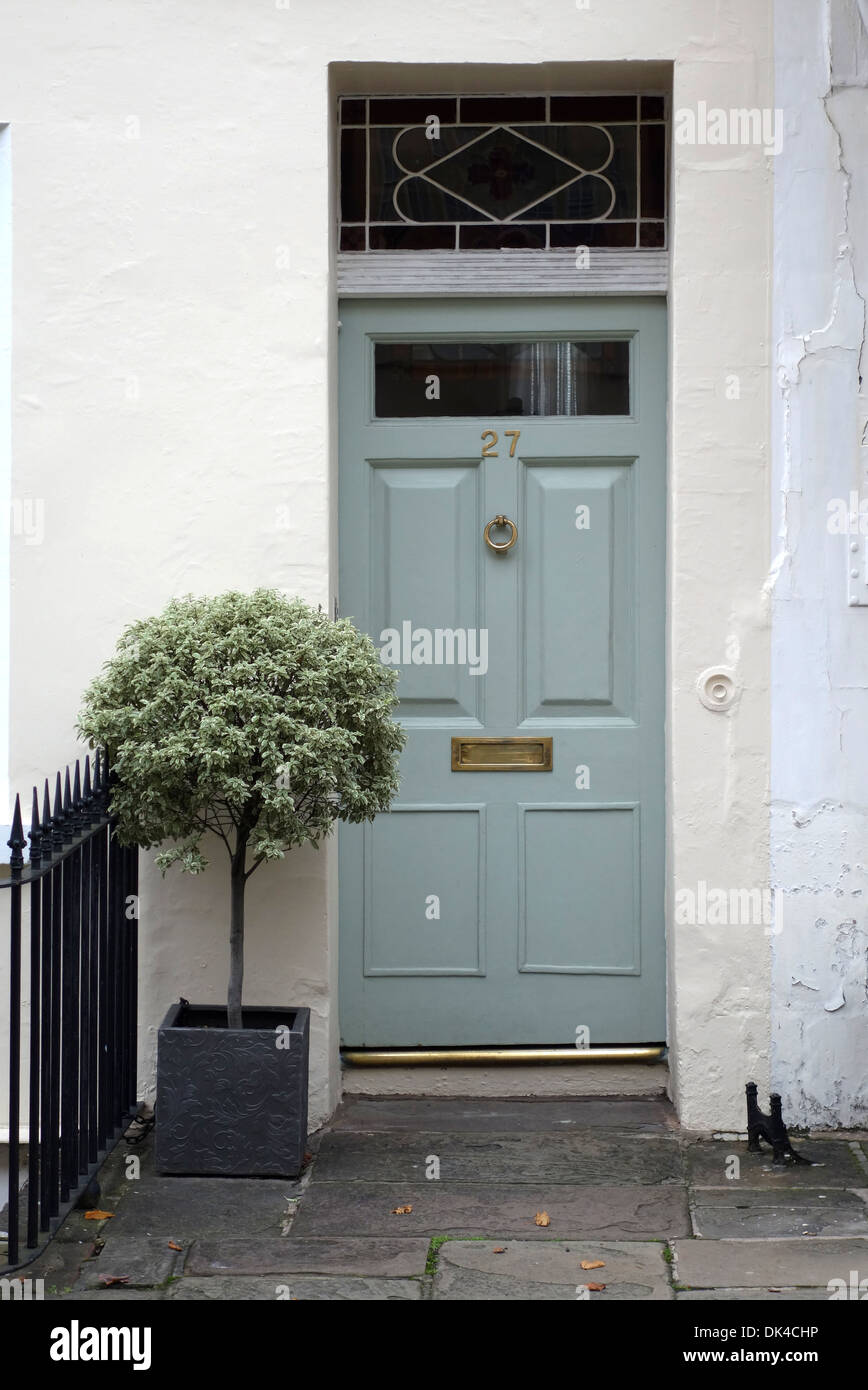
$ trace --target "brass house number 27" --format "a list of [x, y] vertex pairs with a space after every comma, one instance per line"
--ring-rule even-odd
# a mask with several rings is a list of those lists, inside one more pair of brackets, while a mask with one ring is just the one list
[[[483, 443], [480, 457], [499, 457], [496, 448], [499, 437], [497, 432], [491, 429], [485, 429], [481, 436]], [[505, 438], [510, 440], [509, 457], [514, 457], [517, 443], [520, 436], [520, 430], [507, 430], [503, 432]]]

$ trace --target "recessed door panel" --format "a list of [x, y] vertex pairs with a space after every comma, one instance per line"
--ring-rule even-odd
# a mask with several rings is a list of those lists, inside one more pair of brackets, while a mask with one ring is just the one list
[[636, 600], [633, 570], [633, 461], [538, 463], [525, 459], [523, 463], [524, 508], [527, 542], [523, 552], [523, 592], [521, 649], [526, 697], [525, 718], [546, 720], [595, 716], [626, 717], [630, 715]]
[[397, 807], [365, 828], [367, 893], [365, 920], [364, 972], [366, 976], [483, 974], [483, 936], [485, 916], [483, 809], [466, 807]]
[[640, 966], [640, 907], [638, 807], [561, 805], [557, 807], [521, 807], [519, 864], [520, 870], [520, 970], [527, 972], [592, 974], [599, 973], [638, 973]]
[[478, 720], [483, 687], [470, 661], [461, 662], [461, 641], [454, 635], [479, 629], [479, 553], [473, 520], [478, 510], [478, 465], [429, 461], [396, 464], [365, 460], [371, 481], [371, 543], [372, 633], [388, 663], [401, 667], [401, 718], [461, 717]]

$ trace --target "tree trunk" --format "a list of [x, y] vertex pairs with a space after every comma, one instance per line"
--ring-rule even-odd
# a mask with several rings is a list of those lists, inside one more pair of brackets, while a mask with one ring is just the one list
[[248, 834], [238, 830], [236, 848], [231, 860], [230, 966], [228, 994], [228, 1027], [239, 1029], [243, 1027], [242, 1010], [242, 995], [244, 960], [244, 925], [246, 853], [248, 840]]

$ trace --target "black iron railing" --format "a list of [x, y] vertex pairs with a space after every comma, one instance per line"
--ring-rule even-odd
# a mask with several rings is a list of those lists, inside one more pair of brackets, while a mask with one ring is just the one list
[[[9, 1267], [19, 1263], [22, 1233], [28, 1250], [35, 1250], [68, 1210], [127, 1124], [135, 1108], [138, 899], [137, 849], [118, 845], [110, 812], [107, 771], [96, 753], [93, 784], [87, 757], [82, 778], [78, 761], [71, 784], [68, 767], [63, 783], [58, 772], [52, 808], [46, 779], [41, 813], [35, 787], [29, 837], [24, 834], [19, 799], [15, 803], [8, 877], [0, 881], [0, 889], [8, 891], [8, 927], [0, 916], [0, 944], [8, 928], [9, 973], [8, 1132], [9, 1187], [6, 1213]], [[25, 1116], [28, 1134], [27, 1178], [19, 1196], [22, 1122]], [[27, 980], [29, 1033], [22, 1056], [22, 998]]]

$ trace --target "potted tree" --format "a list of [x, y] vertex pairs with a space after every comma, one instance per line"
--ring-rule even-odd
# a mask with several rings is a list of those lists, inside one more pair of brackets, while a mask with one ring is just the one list
[[398, 787], [398, 759], [405, 735], [394, 719], [396, 674], [383, 665], [372, 642], [347, 620], [337, 621], [301, 602], [262, 588], [254, 592], [172, 600], [161, 615], [132, 624], [121, 636], [116, 653], [85, 692], [79, 726], [82, 737], [103, 750], [112, 775], [111, 805], [121, 843], [164, 847], [155, 859], [164, 874], [172, 863], [195, 875], [205, 869], [207, 845], [222, 845], [229, 858], [230, 963], [227, 1008], [191, 1004], [182, 998], [170, 1008], [158, 1033], [156, 1152], [158, 1170], [165, 1173], [293, 1176], [301, 1169], [306, 1141], [309, 1009], [242, 1007], [245, 888], [255, 870], [305, 842], [316, 847], [337, 821], [363, 822], [388, 809]]

